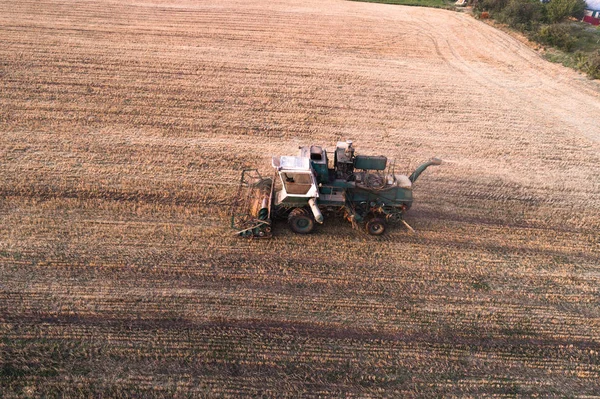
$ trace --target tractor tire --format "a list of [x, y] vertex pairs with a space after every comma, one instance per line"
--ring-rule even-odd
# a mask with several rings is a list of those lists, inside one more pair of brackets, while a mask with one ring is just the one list
[[381, 235], [385, 232], [386, 228], [386, 226], [385, 219], [381, 218], [373, 218], [366, 223], [366, 229], [368, 234], [377, 236]]
[[298, 234], [309, 234], [314, 228], [314, 220], [311, 214], [307, 209], [301, 208], [297, 208], [292, 210], [288, 216], [288, 222], [290, 229], [294, 232]]

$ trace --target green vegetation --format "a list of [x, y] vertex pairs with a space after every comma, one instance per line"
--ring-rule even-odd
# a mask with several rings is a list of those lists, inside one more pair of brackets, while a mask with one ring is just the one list
[[595, 79], [600, 78], [600, 30], [584, 23], [577, 22], [573, 19], [580, 19], [583, 15], [586, 5], [584, 0], [553, 0], [545, 4], [535, 0], [482, 0], [475, 4], [476, 16], [486, 11], [490, 17], [515, 29], [527, 35], [529, 39], [550, 48], [546, 55], [547, 59], [584, 72], [591, 78]]
[[392, 4], [396, 5], [417, 6], [428, 7], [449, 9], [454, 8], [454, 2], [450, 1], [442, 0], [350, 0], [353, 1], [358, 1], [374, 3]]
[[583, 14], [586, 7], [586, 4], [584, 0], [553, 0], [546, 4], [547, 18], [550, 23], [557, 23], [565, 20], [570, 17], [574, 17], [580, 19], [583, 17]]
[[541, 43], [552, 45], [555, 49], [546, 53], [546, 59], [550, 60], [581, 71], [585, 73], [591, 78], [596, 79], [600, 79], [600, 29], [587, 27], [583, 24], [567, 23], [566, 24], [550, 25], [551, 29], [541, 29], [536, 39]]
[[600, 30], [595, 28], [591, 28], [581, 23], [568, 22], [570, 23], [553, 24], [541, 27], [538, 31], [532, 34], [531, 38], [537, 42], [551, 47], [550, 51], [546, 52], [545, 58], [551, 61], [561, 63], [566, 66], [579, 70], [587, 74], [591, 79], [600, 79]]

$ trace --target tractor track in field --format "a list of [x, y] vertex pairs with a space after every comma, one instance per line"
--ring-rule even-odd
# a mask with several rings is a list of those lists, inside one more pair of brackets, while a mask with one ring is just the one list
[[[339, 0], [177, 0], [0, 1], [0, 310], [0, 392], [8, 398], [46, 396], [84, 397], [253, 396], [282, 397], [594, 396], [600, 379], [600, 241], [597, 233], [600, 226], [600, 86], [571, 70], [547, 62], [520, 41], [463, 13]], [[318, 144], [331, 151], [337, 141], [352, 139], [360, 153], [394, 158], [394, 172], [406, 174], [434, 155], [446, 162], [425, 172], [414, 187], [415, 203], [405, 217], [416, 233], [398, 225], [381, 237], [372, 237], [341, 219], [329, 218], [309, 236], [291, 234], [285, 221], [275, 221], [271, 240], [240, 240], [231, 232], [228, 210], [243, 168], [255, 168], [270, 177], [272, 155], [296, 155], [299, 145]]]
[[[155, 319], [150, 318], [133, 320], [127, 318], [75, 317], [25, 317], [26, 321], [50, 326], [54, 325], [68, 327], [74, 325], [78, 325], [90, 327], [116, 329], [126, 324], [131, 331], [174, 330], [193, 330], [197, 333], [209, 336], [219, 332], [231, 331], [238, 334], [242, 337], [249, 333], [254, 335], [258, 331], [265, 336], [273, 335], [292, 336], [313, 339], [326, 339], [346, 341], [371, 341], [376, 340], [391, 343], [427, 343], [435, 340], [440, 346], [450, 346], [467, 349], [474, 346], [482, 347], [487, 351], [498, 350], [508, 352], [517, 348], [534, 348], [539, 351], [552, 350], [559, 352], [561, 347], [573, 347], [580, 351], [593, 350], [600, 350], [600, 344], [584, 340], [576, 340], [554, 339], [550, 337], [533, 337], [523, 336], [518, 339], [507, 342], [506, 337], [499, 336], [495, 339], [489, 336], [479, 337], [472, 337], [461, 335], [459, 331], [455, 331], [455, 335], [446, 336], [447, 331], [431, 332], [432, 333], [375, 330], [352, 328], [345, 326], [332, 326], [302, 322], [285, 322], [275, 319], [248, 319], [242, 320], [219, 318], [212, 320], [197, 322], [183, 319], [168, 321], [159, 318]], [[13, 323], [18, 320], [8, 320]]]

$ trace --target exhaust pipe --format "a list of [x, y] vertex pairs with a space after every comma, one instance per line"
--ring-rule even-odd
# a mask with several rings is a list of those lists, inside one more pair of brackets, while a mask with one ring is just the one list
[[323, 223], [324, 219], [322, 214], [316, 203], [316, 202], [315, 198], [310, 198], [312, 199], [309, 199], [308, 203], [312, 211], [315, 221], [321, 224]]

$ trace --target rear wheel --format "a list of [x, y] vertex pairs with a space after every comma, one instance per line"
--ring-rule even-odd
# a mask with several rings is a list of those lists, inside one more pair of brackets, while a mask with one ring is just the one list
[[377, 236], [381, 235], [385, 232], [386, 228], [386, 224], [384, 219], [380, 218], [373, 218], [366, 223], [366, 229], [368, 233], [368, 234]]
[[311, 232], [314, 227], [314, 220], [312, 216], [309, 211], [303, 208], [297, 208], [292, 210], [288, 216], [288, 223], [292, 231], [299, 234], [307, 234]]

